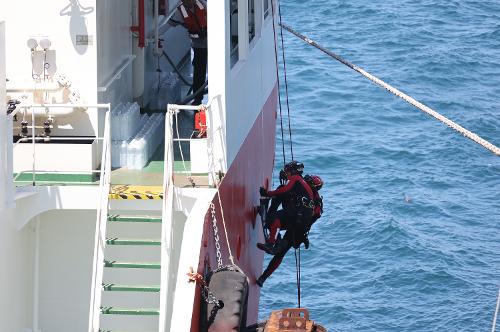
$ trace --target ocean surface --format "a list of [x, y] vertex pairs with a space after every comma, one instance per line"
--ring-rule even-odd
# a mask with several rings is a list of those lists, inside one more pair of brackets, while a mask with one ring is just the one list
[[[326, 183], [321, 192], [324, 198], [325, 210], [323, 217], [314, 225], [310, 235], [310, 250], [301, 250], [301, 305], [310, 309], [311, 317], [331, 331], [491, 331], [500, 282], [500, 158], [427, 115], [287, 32], [283, 31], [286, 61], [294, 159], [304, 162], [307, 173], [320, 175]], [[281, 4], [282, 21], [288, 25], [494, 144], [500, 147], [500, 1], [466, 0], [389, 0], [385, 1], [287, 0]], [[296, 274], [294, 253], [290, 250], [281, 266], [268, 280], [262, 289], [260, 318], [265, 319], [272, 310], [297, 306]], [[283, 71], [281, 66], [281, 80], [286, 160], [291, 160]], [[277, 169], [283, 165], [281, 132], [278, 122], [276, 154]]]

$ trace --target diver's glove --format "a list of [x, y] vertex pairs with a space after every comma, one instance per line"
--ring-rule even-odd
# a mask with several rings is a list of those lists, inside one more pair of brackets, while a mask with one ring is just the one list
[[279, 177], [280, 180], [283, 181], [287, 180], [288, 176], [286, 172], [284, 170], [280, 170]]
[[304, 244], [305, 249], [309, 249], [309, 247], [310, 243], [308, 238], [308, 234], [306, 234], [303, 242]]
[[260, 187], [259, 191], [261, 196], [265, 197], [269, 197], [268, 192], [264, 187]]

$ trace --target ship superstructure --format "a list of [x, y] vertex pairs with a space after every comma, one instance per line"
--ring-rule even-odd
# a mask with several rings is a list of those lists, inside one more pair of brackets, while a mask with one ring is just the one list
[[[208, 10], [208, 93], [202, 106], [182, 105], [183, 95], [160, 93], [167, 77], [190, 72], [190, 41], [185, 28], [170, 26], [167, 21], [178, 5], [175, 1], [145, 0], [55, 0], [47, 2], [31, 0], [24, 2], [3, 1], [0, 5], [0, 97], [0, 143], [0, 261], [1, 267], [0, 330], [5, 331], [199, 331], [203, 313], [199, 288], [185, 276], [192, 269], [204, 277], [221, 264], [230, 264], [230, 253], [234, 262], [249, 277], [247, 324], [256, 323], [260, 290], [254, 281], [262, 269], [262, 254], [255, 244], [262, 241], [262, 231], [255, 206], [259, 204], [258, 186], [269, 186], [274, 160], [277, 91], [271, 1], [209, 1]], [[193, 135], [192, 126], [193, 111], [206, 111], [207, 135]], [[125, 167], [115, 158], [124, 151], [135, 157]], [[117, 131], [129, 125], [130, 134], [117, 137]], [[137, 158], [147, 152], [147, 161], [143, 166]], [[116, 114], [135, 114], [120, 120]], [[214, 236], [214, 225], [218, 227], [219, 241]], [[121, 151], [116, 138], [126, 147]], [[165, 53], [179, 72], [165, 59]]]

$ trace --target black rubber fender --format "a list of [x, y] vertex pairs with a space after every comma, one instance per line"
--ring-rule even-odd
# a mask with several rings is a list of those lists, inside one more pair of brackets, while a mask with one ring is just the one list
[[214, 272], [210, 279], [209, 285], [209, 289], [215, 298], [223, 302], [223, 308], [216, 310], [214, 316], [214, 304], [209, 303], [207, 307], [206, 317], [209, 325], [208, 332], [219, 332], [244, 331], [246, 324], [246, 316], [248, 297], [248, 279], [242, 272], [233, 270], [222, 270]]

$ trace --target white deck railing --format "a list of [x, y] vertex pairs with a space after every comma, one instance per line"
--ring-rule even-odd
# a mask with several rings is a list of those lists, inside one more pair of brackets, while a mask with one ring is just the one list
[[[36, 173], [43, 173], [47, 174], [49, 173], [58, 174], [67, 172], [38, 170], [36, 168], [36, 149], [37, 141], [44, 141], [48, 140], [53, 141], [84, 141], [89, 140], [90, 137], [74, 137], [70, 136], [66, 137], [36, 137], [35, 115], [34, 110], [31, 114], [31, 125], [27, 127], [31, 129], [31, 137], [22, 137], [15, 142], [13, 146], [14, 150], [20, 143], [32, 140], [32, 169], [30, 170], [26, 169], [17, 173], [14, 182], [22, 175], [31, 171], [32, 177], [32, 185], [36, 186]], [[20, 109], [39, 108], [47, 109], [54, 108], [86, 108], [105, 109], [107, 113], [110, 113], [111, 108], [111, 104], [32, 104], [30, 105], [21, 105], [9, 116], [12, 117], [18, 113]], [[105, 141], [106, 139], [105, 134], [103, 137], [99, 137], [96, 130], [96, 135], [91, 137], [97, 141]], [[92, 170], [91, 173], [100, 172], [99, 170]], [[13, 136], [12, 129], [9, 135]], [[101, 163], [101, 168], [103, 167]]]
[[[12, 138], [12, 116], [2, 113], [0, 116], [0, 210], [14, 207], [13, 206], [13, 196], [14, 192], [13, 177], [13, 162], [12, 153], [13, 149]], [[0, 111], [4, 113], [3, 107], [0, 107]]]
[[[160, 309], [159, 332], [165, 332], [170, 325], [170, 316], [172, 312], [172, 299], [169, 295], [173, 291], [169, 288], [171, 283], [170, 276], [173, 236], [174, 206], [174, 197], [175, 193], [174, 188], [174, 141], [185, 140], [183, 139], [173, 139], [173, 119], [180, 110], [200, 110], [200, 106], [168, 104], [165, 120], [165, 154], [164, 159], [163, 200], [162, 216], [161, 257], [161, 273], [160, 296]], [[210, 107], [202, 106], [208, 112]], [[208, 140], [211, 139], [207, 132]]]
[[167, 316], [169, 287], [170, 281], [170, 264], [172, 249], [173, 208], [173, 197], [174, 193], [173, 172], [174, 161], [173, 146], [173, 133], [172, 129], [173, 117], [173, 113], [168, 107], [168, 111], [165, 117], [165, 141], [163, 189], [162, 223], [161, 240], [161, 272], [160, 295], [160, 305], [159, 332], [165, 332], [168, 318]]
[[99, 326], [100, 310], [102, 290], [102, 284], [104, 265], [104, 251], [106, 243], [106, 232], [111, 175], [111, 147], [110, 118], [110, 111], [106, 112], [105, 123], [103, 148], [101, 162], [99, 205], [97, 211], [97, 215], [95, 237], [92, 280], [91, 291], [91, 296], [89, 316], [89, 332], [95, 332], [99, 331]]

